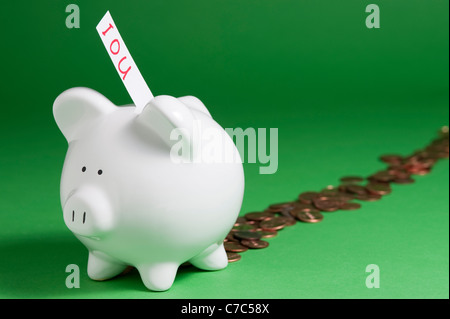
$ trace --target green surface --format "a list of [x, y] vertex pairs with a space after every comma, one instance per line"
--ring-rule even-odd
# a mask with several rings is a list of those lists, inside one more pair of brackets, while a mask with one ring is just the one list
[[[279, 128], [279, 168], [275, 175], [258, 175], [259, 164], [245, 164], [246, 190], [241, 213], [263, 209], [272, 203], [294, 199], [301, 191], [321, 189], [348, 174], [368, 175], [385, 166], [376, 159], [384, 153], [408, 154], [426, 145], [449, 120], [448, 97], [448, 1], [376, 0], [381, 10], [381, 29], [365, 28], [365, 6], [372, 2], [357, 0], [337, 1], [287, 0], [107, 1], [77, 1], [81, 11], [81, 29], [67, 29], [65, 7], [71, 2], [46, 0], [3, 3], [0, 13], [2, 65], [0, 147], [0, 298], [420, 298], [449, 298], [449, 161], [441, 161], [430, 175], [418, 178], [414, 185], [395, 186], [392, 194], [375, 203], [364, 203], [362, 210], [326, 214], [324, 222], [314, 225], [300, 224], [281, 231], [265, 250], [245, 252], [240, 262], [232, 264], [224, 271], [208, 272], [187, 268], [180, 271], [171, 290], [161, 293], [147, 292], [136, 271], [107, 282], [93, 282], [86, 275], [87, 251], [64, 225], [59, 199], [59, 180], [67, 145], [53, 120], [51, 108], [54, 100], [65, 89], [76, 86], [87, 86], [97, 90], [119, 105], [131, 102], [95, 30], [96, 25], [106, 11], [110, 11], [131, 53], [154, 94], [194, 95], [203, 100], [216, 120], [224, 127]], [[73, 263], [81, 267], [81, 289], [67, 289], [65, 267]], [[367, 264], [377, 264], [380, 268], [381, 288], [366, 289]]]

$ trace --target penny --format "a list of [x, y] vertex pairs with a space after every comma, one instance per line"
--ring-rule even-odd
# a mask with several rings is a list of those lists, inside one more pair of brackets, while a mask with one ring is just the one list
[[346, 202], [351, 200], [354, 199], [354, 194], [346, 193], [339, 193], [337, 197], [335, 198], [340, 200], [342, 200], [340, 201]]
[[320, 212], [320, 211], [315, 210], [317, 211], [310, 210], [312, 211], [301, 211], [297, 212], [296, 217], [299, 220], [303, 222], [310, 223], [317, 223], [322, 221], [323, 220], [323, 216]]
[[312, 204], [313, 199], [319, 196], [320, 194], [317, 192], [303, 192], [305, 193], [301, 193], [298, 197], [299, 201], [306, 204]]
[[260, 234], [256, 232], [244, 231], [238, 231], [233, 234], [235, 238], [239, 239], [237, 240], [242, 240], [246, 239], [251, 240], [256, 240], [261, 238], [261, 236]]
[[342, 201], [335, 199], [321, 197], [314, 200], [314, 203], [315, 207], [322, 211], [327, 212], [333, 212], [339, 210], [339, 208], [342, 204]]
[[415, 182], [415, 180], [411, 178], [397, 178], [393, 180], [394, 183], [399, 184], [410, 184]]
[[272, 231], [275, 230], [279, 230], [285, 227], [286, 220], [285, 222], [284, 217], [276, 217], [270, 220], [265, 220], [260, 223], [260, 227], [264, 230], [268, 230]]
[[283, 203], [273, 204], [269, 206], [269, 210], [272, 211], [276, 211], [287, 208], [293, 207], [295, 204], [295, 202], [287, 202]]
[[386, 195], [391, 193], [392, 191], [391, 186], [390, 188], [389, 184], [377, 183], [371, 183], [366, 186], [366, 190], [367, 189], [369, 193], [377, 195]]
[[230, 234], [229, 232], [224, 240], [224, 242], [232, 241], [236, 241], [238, 240], [234, 237], [233, 232], [230, 231]]
[[423, 167], [428, 168], [429, 168], [433, 167], [436, 163], [437, 162], [436, 159], [429, 158], [425, 158], [420, 161]]
[[270, 238], [275, 237], [278, 233], [277, 231], [273, 230], [258, 230], [260, 231], [256, 231], [261, 235], [261, 238]]
[[391, 164], [401, 163], [403, 161], [403, 157], [399, 155], [394, 154], [390, 154], [388, 155], [384, 155], [380, 157], [380, 160], [386, 163]]
[[261, 221], [270, 218], [274, 216], [270, 213], [268, 212], [253, 212], [249, 213], [248, 213], [244, 216], [247, 220], [254, 221]]
[[225, 251], [230, 252], [244, 252], [248, 250], [248, 248], [247, 247], [242, 245], [237, 242], [233, 242], [229, 241], [231, 242], [225, 242], [224, 245]]
[[356, 199], [364, 201], [377, 201], [381, 199], [382, 198], [381, 195], [371, 194], [356, 194], [355, 196], [355, 200]]
[[357, 176], [345, 176], [340, 179], [341, 182], [346, 183], [357, 184], [363, 182], [365, 179], [363, 177]]
[[[389, 174], [395, 177], [393, 178], [395, 179], [397, 178], [402, 179], [409, 178], [411, 174], [408, 172], [402, 167], [403, 168], [390, 168], [388, 171]], [[378, 183], [380, 183], [379, 181]]]
[[238, 226], [242, 224], [245, 224], [247, 220], [243, 217], [238, 217], [234, 225], [234, 226]]
[[445, 137], [447, 137], [448, 139], [449, 133], [449, 126], [444, 126], [439, 130], [438, 134], [439, 132], [440, 136]]
[[301, 203], [297, 202], [295, 205], [293, 210], [307, 208], [313, 208], [315, 207], [311, 204], [309, 204]]
[[372, 181], [383, 182], [388, 183], [386, 182], [390, 182], [396, 177], [394, 177], [387, 171], [382, 171], [375, 174], [371, 175], [368, 179]]
[[296, 224], [296, 221], [294, 217], [292, 216], [279, 216], [281, 217], [277, 217], [280, 221], [284, 222], [284, 226], [292, 226]]
[[328, 186], [320, 192], [320, 194], [325, 195], [334, 195], [339, 193], [341, 191], [337, 188], [339, 187], [335, 187], [330, 185]]
[[241, 257], [238, 253], [229, 252], [225, 253], [227, 254], [228, 262], [230, 263], [238, 261], [242, 258]]
[[243, 240], [242, 239], [241, 244], [251, 249], [260, 249], [265, 248], [269, 246], [269, 242], [262, 240]]
[[296, 208], [294, 207], [291, 209], [280, 210], [280, 211], [276, 213], [282, 217], [292, 218], [292, 210], [293, 212]]
[[232, 230], [235, 231], [248, 231], [256, 228], [256, 226], [251, 224], [241, 224], [237, 226], [233, 226]]
[[422, 168], [422, 169], [415, 172], [414, 174], [417, 175], [421, 175], [421, 176], [429, 174], [431, 172], [431, 168]]
[[356, 185], [348, 185], [346, 188], [348, 192], [355, 194], [363, 195], [368, 193], [367, 189], [364, 186]]
[[356, 210], [360, 208], [361, 208], [361, 204], [357, 203], [346, 203], [339, 208], [342, 210]]
[[292, 216], [296, 217], [296, 214], [302, 212], [319, 212], [320, 214], [320, 211], [316, 208], [312, 206], [310, 207], [298, 208], [292, 211]]
[[346, 198], [351, 199], [351, 195], [350, 194], [339, 191], [335, 192], [325, 192], [323, 190], [317, 198], [320, 198], [325, 199], [323, 198], [332, 199], [341, 199], [345, 197]]

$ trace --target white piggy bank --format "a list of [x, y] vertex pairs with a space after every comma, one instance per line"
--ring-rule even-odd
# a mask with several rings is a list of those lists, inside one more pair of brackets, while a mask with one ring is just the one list
[[[139, 114], [134, 106], [117, 107], [100, 93], [86, 88], [73, 88], [62, 93], [54, 102], [53, 113], [58, 126], [69, 143], [62, 174], [60, 194], [65, 224], [89, 250], [87, 273], [92, 280], [105, 280], [118, 275], [129, 265], [137, 268], [146, 287], [151, 290], [160, 291], [167, 290], [172, 286], [178, 267], [186, 261], [201, 269], [216, 270], [225, 268], [228, 263], [223, 240], [235, 222], [241, 207], [244, 189], [244, 174], [238, 151], [230, 137], [213, 119], [201, 101], [191, 96], [176, 98], [168, 96], [156, 96]], [[205, 147], [211, 148], [212, 142], [200, 145], [194, 132], [197, 125], [219, 131], [222, 137], [220, 148], [231, 149], [238, 161], [206, 163], [194, 160]], [[169, 134], [176, 128], [183, 132], [179, 137], [192, 153], [183, 156], [183, 161], [174, 161], [172, 149], [176, 142]]]

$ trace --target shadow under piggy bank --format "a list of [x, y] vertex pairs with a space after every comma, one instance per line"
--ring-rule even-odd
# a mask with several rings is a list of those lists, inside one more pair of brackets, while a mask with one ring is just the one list
[[[91, 280], [87, 274], [87, 263], [88, 251], [72, 234], [62, 234], [60, 235], [47, 235], [11, 238], [0, 243], [0, 292], [0, 298], [106, 298], [126, 298], [128, 293], [131, 297], [152, 298], [152, 295], [162, 293], [149, 291], [144, 285], [137, 270], [133, 268], [128, 273], [120, 275], [110, 280], [100, 282]], [[72, 264], [77, 265], [79, 269], [79, 280], [80, 288], [67, 288], [66, 283], [68, 276], [74, 275], [73, 269], [66, 272], [66, 267]], [[175, 281], [183, 281], [183, 277], [189, 277], [191, 273], [202, 272], [194, 267], [180, 267]]]

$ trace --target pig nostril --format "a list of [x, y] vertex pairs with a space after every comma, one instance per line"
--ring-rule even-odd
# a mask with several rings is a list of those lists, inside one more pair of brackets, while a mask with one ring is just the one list
[[85, 222], [86, 216], [86, 212], [84, 212], [83, 215], [83, 225]]
[[73, 210], [72, 212], [72, 222], [74, 222], [74, 216], [75, 212]]

